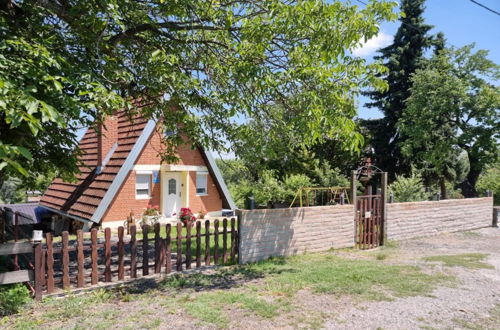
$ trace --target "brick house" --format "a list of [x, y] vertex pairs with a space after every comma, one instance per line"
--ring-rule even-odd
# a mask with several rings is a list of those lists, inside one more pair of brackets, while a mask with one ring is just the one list
[[141, 117], [131, 120], [122, 110], [112, 116], [108, 117], [102, 129], [103, 134], [97, 134], [94, 129], [89, 128], [79, 143], [82, 152], [80, 159], [85, 166], [80, 167], [81, 172], [76, 183], [65, 182], [58, 178], [53, 181], [42, 197], [39, 204], [65, 219], [76, 220], [84, 223], [84, 228], [89, 228], [93, 225], [100, 224], [104, 227], [115, 227], [123, 224], [129, 214], [132, 212], [139, 217], [148, 205], [158, 205], [163, 219], [175, 218], [181, 207], [188, 207], [195, 213], [204, 211], [211, 215], [220, 215], [223, 209], [235, 209], [235, 206], [218, 168], [210, 153], [202, 148], [186, 144], [181, 146], [177, 150], [179, 161], [175, 164], [162, 164], [159, 154], [164, 147], [162, 141], [162, 131], [154, 120], [147, 120]]

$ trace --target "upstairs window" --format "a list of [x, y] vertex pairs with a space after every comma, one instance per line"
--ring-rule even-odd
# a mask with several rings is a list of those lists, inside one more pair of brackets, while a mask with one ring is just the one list
[[208, 173], [206, 172], [197, 172], [196, 177], [196, 194], [199, 195], [207, 195], [207, 181]]
[[136, 199], [146, 199], [150, 198], [151, 194], [151, 183], [152, 175], [150, 174], [142, 174], [136, 173]]

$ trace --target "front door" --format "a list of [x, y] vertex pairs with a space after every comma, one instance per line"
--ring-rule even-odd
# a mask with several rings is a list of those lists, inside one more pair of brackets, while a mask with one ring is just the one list
[[162, 186], [163, 194], [163, 212], [164, 216], [169, 217], [175, 217], [180, 210], [181, 206], [181, 191], [180, 174], [175, 172], [169, 172], [165, 174], [165, 180], [163, 180], [163, 188]]

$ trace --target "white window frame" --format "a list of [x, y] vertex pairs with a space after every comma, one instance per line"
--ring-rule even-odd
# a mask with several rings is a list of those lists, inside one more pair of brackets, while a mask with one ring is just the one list
[[[150, 199], [151, 197], [152, 176], [152, 172], [150, 171], [145, 172], [141, 171], [137, 171], [136, 173], [135, 184], [135, 197], [137, 200], [146, 199]], [[144, 190], [144, 188], [138, 188], [138, 178], [141, 176], [148, 176], [149, 180], [148, 181], [147, 187], [148, 191], [147, 195], [145, 194], [138, 194], [138, 189]]]
[[[196, 172], [196, 195], [199, 196], [207, 196], [208, 194], [208, 172], [203, 172], [200, 171]], [[199, 186], [199, 182], [198, 177], [200, 176], [204, 176], [205, 178], [205, 191], [204, 193], [200, 193], [198, 192]]]

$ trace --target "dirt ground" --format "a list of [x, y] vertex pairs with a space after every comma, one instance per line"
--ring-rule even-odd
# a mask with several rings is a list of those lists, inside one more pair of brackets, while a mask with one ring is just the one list
[[[298, 328], [331, 329], [500, 329], [500, 228], [485, 228], [469, 232], [446, 234], [398, 242], [391, 242], [385, 247], [364, 251], [350, 249], [330, 251], [322, 257], [357, 263], [367, 262], [367, 269], [372, 266], [383, 274], [387, 269], [387, 276], [394, 276], [393, 266], [412, 271], [406, 279], [403, 271], [399, 282], [392, 278], [389, 288], [381, 286], [377, 292], [402, 292], [402, 294], [389, 294], [387, 299], [378, 294], [373, 297], [356, 293], [356, 288], [347, 287], [335, 294], [330, 291], [317, 289], [322, 283], [313, 279], [296, 286], [296, 291], [280, 290], [279, 286], [286, 286], [287, 278], [270, 283], [269, 278], [278, 278], [285, 269], [267, 265], [265, 275], [256, 275], [255, 269], [243, 269], [231, 277], [216, 277], [218, 281], [205, 283], [203, 277], [192, 280], [179, 279], [174, 283], [149, 291], [118, 293], [99, 292], [92, 294], [92, 299], [83, 296], [48, 301], [31, 306], [19, 314], [0, 320], [0, 328], [109, 328], [210, 329], [223, 328], [246, 329], [294, 329]], [[404, 285], [407, 281], [425, 288], [427, 275], [444, 277], [448, 280], [433, 283], [432, 289], [406, 295]], [[366, 284], [371, 278], [356, 278], [354, 282]], [[312, 262], [311, 276], [317, 276]], [[349, 279], [349, 268], [344, 275]]]
[[[456, 277], [456, 284], [451, 287], [440, 287], [433, 291], [430, 297], [419, 296], [400, 299], [388, 302], [364, 302], [350, 306], [345, 305], [335, 318], [326, 321], [324, 327], [330, 329], [500, 329], [500, 228], [485, 228], [479, 230], [461, 233], [445, 234], [400, 242], [398, 249], [388, 257], [387, 262], [392, 263], [416, 265], [424, 271], [432, 272], [441, 271], [448, 273]], [[441, 264], [424, 262], [426, 256], [468, 254], [471, 253], [486, 254], [485, 262], [495, 268], [446, 267]]]

